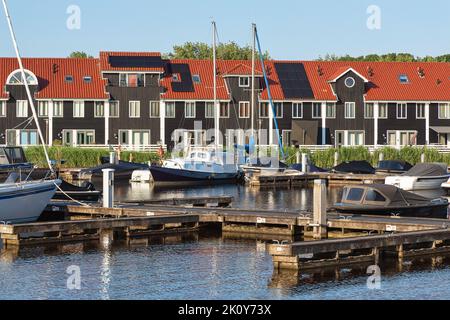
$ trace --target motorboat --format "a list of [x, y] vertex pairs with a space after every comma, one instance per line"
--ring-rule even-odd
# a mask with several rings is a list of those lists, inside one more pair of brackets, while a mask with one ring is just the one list
[[448, 172], [446, 164], [436, 163], [419, 163], [408, 171], [400, 175], [386, 177], [385, 182], [387, 184], [396, 186], [404, 190], [410, 191], [419, 190], [427, 190], [440, 189], [443, 183], [449, 181], [450, 175]]
[[383, 160], [378, 162], [378, 164], [376, 168], [376, 173], [379, 174], [401, 174], [408, 171], [413, 167], [409, 162], [398, 160]]
[[406, 191], [392, 185], [377, 184], [369, 185], [348, 186], [344, 187], [342, 197], [340, 202], [334, 204], [333, 209], [339, 212], [346, 213], [368, 215], [407, 216], [412, 217], [422, 217], [447, 218], [448, 200], [440, 197], [432, 199], [421, 196], [417, 194]]
[[4, 183], [0, 184], [0, 221], [4, 223], [12, 224], [32, 222], [36, 222], [54, 195], [58, 185], [62, 184], [60, 179], [55, 179], [53, 180], [40, 180], [16, 182], [5, 181]]
[[332, 172], [337, 173], [341, 173], [362, 174], [374, 174], [376, 170], [373, 166], [366, 161], [345, 161], [336, 166], [331, 169]]
[[103, 192], [96, 190], [94, 186], [91, 182], [85, 182], [80, 186], [74, 185], [66, 181], [61, 179], [60, 188], [57, 189], [52, 199], [59, 200], [71, 200], [73, 199], [78, 201], [93, 202], [98, 202]]
[[78, 175], [78, 178], [82, 180], [89, 180], [97, 178], [101, 178], [103, 175], [102, 169], [115, 169], [114, 176], [116, 180], [130, 180], [132, 175], [133, 171], [137, 170], [148, 169], [148, 164], [135, 163], [131, 162], [121, 161], [116, 162], [118, 163], [104, 163], [98, 166], [81, 170]]

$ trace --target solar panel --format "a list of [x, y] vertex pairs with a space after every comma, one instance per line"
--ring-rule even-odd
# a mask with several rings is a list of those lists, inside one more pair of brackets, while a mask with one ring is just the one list
[[164, 66], [162, 58], [159, 56], [109, 56], [109, 63], [111, 67], [122, 68], [160, 68]]
[[275, 68], [279, 78], [280, 82], [285, 98], [290, 99], [305, 99], [314, 98], [313, 92], [308, 79], [306, 73], [304, 66], [300, 63], [275, 63]]
[[181, 79], [179, 81], [175, 82], [172, 81], [171, 85], [172, 87], [172, 91], [177, 92], [192, 92], [194, 91], [194, 87], [191, 73], [190, 68], [188, 64], [170, 64], [170, 65], [169, 69], [171, 74], [179, 74]]

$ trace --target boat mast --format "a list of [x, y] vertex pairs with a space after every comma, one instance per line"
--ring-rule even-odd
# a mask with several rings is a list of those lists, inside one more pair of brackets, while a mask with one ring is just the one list
[[255, 36], [256, 24], [252, 23], [252, 64], [251, 95], [251, 106], [252, 110], [251, 112], [252, 116], [251, 121], [251, 135], [253, 138], [254, 134], [254, 130], [255, 126], [254, 127], [255, 115], [255, 57], [256, 45]]
[[9, 29], [13, 44], [16, 55], [18, 61], [19, 67], [26, 91], [28, 99], [32, 112], [34, 120], [38, 133], [41, 142], [43, 147], [46, 160], [49, 168], [52, 174], [55, 174], [46, 148], [46, 142], [43, 136], [38, 119], [34, 103], [28, 83], [27, 79], [20, 54], [19, 48], [18, 47], [14, 30], [7, 6], [6, 0], [2, 0], [5, 13]]
[[213, 44], [212, 42], [213, 56], [213, 84], [214, 114], [215, 112], [214, 121], [214, 129], [215, 129], [214, 133], [215, 137], [214, 144], [216, 151], [218, 150], [219, 146], [219, 136], [220, 132], [219, 128], [220, 108], [220, 104], [217, 103], [217, 73], [216, 50], [216, 36], [217, 32], [216, 27], [216, 22], [212, 20]]

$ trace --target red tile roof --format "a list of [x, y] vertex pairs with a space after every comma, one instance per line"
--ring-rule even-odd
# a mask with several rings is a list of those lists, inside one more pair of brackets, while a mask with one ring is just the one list
[[[337, 100], [334, 95], [328, 82], [338, 72], [348, 67], [352, 68], [368, 80], [368, 89], [365, 97], [366, 101], [450, 101], [450, 63], [394, 62], [335, 62], [307, 61], [298, 63], [303, 63], [316, 100]], [[409, 80], [408, 84], [400, 83], [399, 76], [403, 74], [408, 76]], [[418, 73], [418, 68], [422, 68], [425, 76], [421, 78]], [[319, 75], [318, 68], [320, 68], [322, 75]]]
[[[252, 72], [252, 65], [251, 61], [243, 60], [245, 61], [226, 61], [224, 60], [220, 62], [223, 73], [221, 74], [224, 76], [251, 76]], [[255, 75], [257, 76], [261, 76], [263, 75], [260, 62], [255, 62]]]
[[106, 52], [100, 52], [100, 66], [102, 71], [130, 71], [153, 72], [157, 72], [164, 73], [164, 67], [149, 68], [141, 67], [129, 67], [125, 68], [121, 67], [112, 67], [109, 62], [109, 56], [120, 56], [124, 57], [128, 56], [137, 57], [135, 56], [152, 57], [161, 57], [161, 53], [157, 52], [114, 52], [108, 51]]
[[[23, 58], [24, 68], [34, 73], [38, 79], [39, 89], [35, 96], [38, 99], [108, 99], [109, 97], [105, 90], [106, 81], [101, 78], [98, 59], [57, 58]], [[8, 98], [8, 94], [4, 91], [7, 78], [14, 70], [18, 69], [18, 64], [16, 58], [0, 58], [0, 87], [1, 89], [0, 98]], [[73, 78], [73, 82], [69, 83], [65, 81], [65, 75], [71, 75]], [[91, 76], [91, 83], [86, 83], [83, 79], [84, 76]], [[54, 68], [58, 69], [54, 74]]]

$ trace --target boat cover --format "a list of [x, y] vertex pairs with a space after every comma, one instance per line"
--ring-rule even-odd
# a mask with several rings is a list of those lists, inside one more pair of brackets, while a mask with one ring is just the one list
[[[318, 167], [313, 164], [309, 164], [309, 172], [328, 172], [328, 170]], [[289, 165], [289, 169], [297, 170], [298, 171], [302, 171], [302, 165], [301, 163], [295, 163], [297, 164], [292, 164], [290, 167]]]
[[332, 171], [337, 172], [353, 173], [358, 174], [373, 174], [375, 173], [375, 169], [366, 161], [351, 161], [349, 162], [344, 162], [332, 168]]
[[409, 163], [405, 161], [395, 160], [382, 160], [384, 161], [379, 161], [377, 169], [381, 170], [392, 171], [406, 171], [410, 170], [413, 166]]
[[119, 161], [119, 163], [118, 164], [114, 164], [106, 163], [92, 168], [84, 169], [80, 171], [80, 174], [86, 174], [84, 173], [93, 174], [101, 174], [103, 169], [111, 168], [116, 170], [114, 171], [118, 172], [131, 171], [142, 169], [148, 169], [148, 164], [132, 163], [123, 161]]
[[430, 163], [419, 163], [412, 168], [408, 171], [402, 174], [402, 176], [443, 176], [448, 174], [447, 170], [446, 165], [442, 164]]

